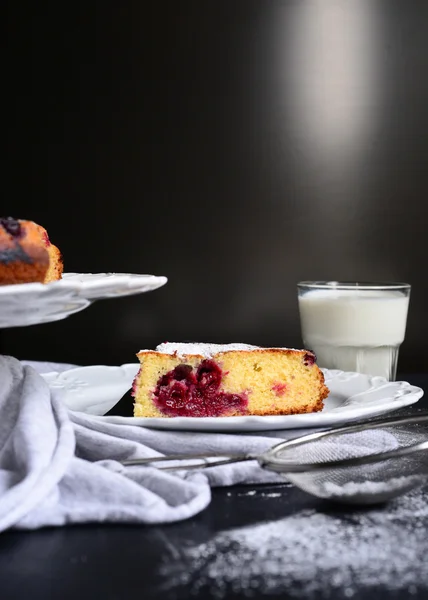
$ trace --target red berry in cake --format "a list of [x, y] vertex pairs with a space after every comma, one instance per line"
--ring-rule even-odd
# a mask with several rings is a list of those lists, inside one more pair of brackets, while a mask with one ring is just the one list
[[274, 392], [276, 396], [281, 397], [286, 393], [287, 388], [287, 384], [280, 382], [276, 382], [271, 388]]
[[181, 409], [185, 407], [187, 396], [187, 389], [186, 385], [180, 382], [175, 382], [169, 387], [164, 391], [165, 397], [165, 404], [168, 408], [173, 409]]
[[212, 360], [204, 360], [199, 366], [196, 374], [198, 387], [205, 395], [209, 396], [214, 395], [217, 391], [219, 389], [222, 377], [222, 371], [218, 365]]
[[305, 366], [310, 366], [314, 365], [317, 359], [316, 360], [316, 355], [312, 352], [308, 352], [304, 355], [303, 359], [303, 362]]
[[15, 219], [11, 217], [6, 217], [8, 218], [0, 218], [0, 223], [3, 227], [7, 233], [14, 237], [19, 237], [21, 234], [21, 226], [18, 220]]
[[174, 379], [178, 381], [187, 380], [190, 382], [196, 382], [196, 378], [193, 372], [193, 366], [185, 364], [181, 364], [176, 367], [172, 372]]
[[46, 247], [49, 247], [51, 244], [49, 237], [46, 231], [42, 233], [42, 237], [44, 242], [45, 242]]

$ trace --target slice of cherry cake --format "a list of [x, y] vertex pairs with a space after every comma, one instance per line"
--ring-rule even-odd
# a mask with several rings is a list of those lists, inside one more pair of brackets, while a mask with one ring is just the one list
[[281, 348], [263, 348], [242, 344], [219, 345], [215, 344], [163, 343], [154, 350], [141, 350], [137, 355], [142, 365], [133, 383], [134, 415], [148, 417], [211, 417], [245, 415], [279, 415], [305, 413], [320, 411], [329, 392], [325, 385], [323, 373], [316, 364], [316, 356], [310, 351]]

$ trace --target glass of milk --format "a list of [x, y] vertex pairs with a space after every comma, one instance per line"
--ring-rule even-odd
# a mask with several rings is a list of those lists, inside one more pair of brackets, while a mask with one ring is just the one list
[[298, 299], [302, 334], [304, 346], [316, 353], [319, 367], [352, 371], [381, 376], [393, 381], [396, 376], [399, 346], [404, 341], [411, 286], [405, 283], [375, 283], [304, 281], [298, 284]]

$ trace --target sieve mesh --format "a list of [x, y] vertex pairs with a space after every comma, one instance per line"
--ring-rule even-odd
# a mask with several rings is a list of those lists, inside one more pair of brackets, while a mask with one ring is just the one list
[[[287, 479], [303, 490], [318, 497], [352, 503], [370, 503], [383, 502], [396, 495], [424, 483], [428, 478], [428, 417], [417, 423], [387, 424], [379, 427], [348, 432], [338, 431], [317, 439], [279, 445], [263, 456], [261, 462], [264, 467], [283, 473]], [[403, 448], [409, 448], [423, 443], [427, 444], [427, 448], [402, 455], [398, 455]], [[361, 459], [359, 464], [349, 464], [350, 459]], [[294, 472], [299, 464], [302, 468], [302, 472]], [[389, 454], [390, 458], [384, 457], [385, 453]]]

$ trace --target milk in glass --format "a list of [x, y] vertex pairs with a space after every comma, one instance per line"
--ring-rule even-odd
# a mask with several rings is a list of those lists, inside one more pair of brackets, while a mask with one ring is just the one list
[[404, 340], [409, 301], [409, 290], [391, 289], [374, 289], [366, 288], [343, 289], [334, 286], [329, 288], [299, 290], [299, 307], [303, 341], [306, 348], [314, 351], [317, 356], [319, 366], [382, 376], [390, 380], [395, 380], [399, 347]]

